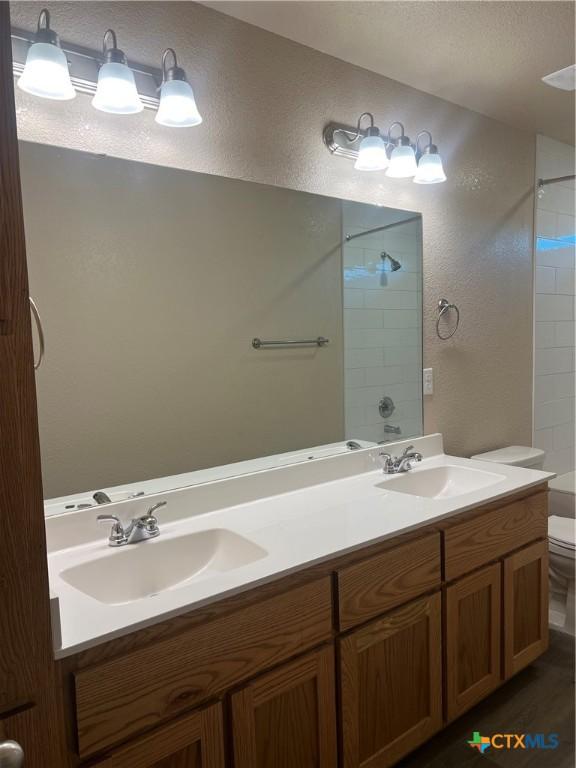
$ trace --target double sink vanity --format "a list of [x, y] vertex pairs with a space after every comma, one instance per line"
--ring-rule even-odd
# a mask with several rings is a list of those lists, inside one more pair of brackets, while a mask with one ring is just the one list
[[[445, 455], [440, 434], [387, 445], [389, 455], [400, 455], [410, 446], [420, 455], [399, 473], [384, 473], [381, 446], [46, 518], [56, 646], [67, 714], [70, 765], [88, 764], [105, 768], [137, 766], [335, 768], [390, 767], [539, 656], [547, 647], [547, 473], [483, 463]], [[118, 516], [120, 528], [144, 517], [157, 502], [167, 502], [154, 513], [160, 533], [138, 543], [109, 546], [109, 527], [97, 523], [98, 512]]]

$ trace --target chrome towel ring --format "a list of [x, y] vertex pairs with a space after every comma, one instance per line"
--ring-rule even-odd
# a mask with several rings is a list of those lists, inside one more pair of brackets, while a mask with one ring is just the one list
[[45, 352], [45, 340], [42, 323], [38, 309], [33, 299], [29, 297], [30, 306], [31, 312], [34, 318], [36, 326], [38, 337], [39, 352], [38, 353], [38, 360], [34, 362], [34, 370], [38, 370], [42, 363]]
[[[442, 340], [448, 340], [455, 334], [460, 322], [460, 313], [458, 308], [454, 303], [450, 303], [447, 299], [441, 299], [438, 303], [438, 312], [439, 312], [436, 324], [436, 332], [438, 337]], [[453, 330], [447, 335], [442, 335], [440, 331], [440, 321], [443, 316], [451, 310], [456, 311], [456, 321]]]

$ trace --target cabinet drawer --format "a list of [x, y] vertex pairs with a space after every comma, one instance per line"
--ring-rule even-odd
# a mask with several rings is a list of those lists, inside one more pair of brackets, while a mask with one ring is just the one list
[[94, 768], [165, 768], [181, 766], [183, 768], [225, 768], [225, 756], [222, 710], [220, 703], [206, 709], [194, 712], [149, 733], [139, 739], [113, 751], [103, 760], [97, 763]]
[[547, 492], [543, 491], [510, 504], [488, 511], [482, 512], [470, 519], [447, 528], [444, 532], [445, 578], [450, 581], [533, 541], [547, 536]]
[[395, 607], [439, 586], [441, 581], [440, 533], [432, 533], [421, 538], [396, 547], [356, 564], [337, 571], [339, 616], [339, 629], [345, 630], [376, 616], [391, 608]]
[[331, 596], [331, 579], [326, 577], [191, 629], [176, 636], [75, 674], [75, 682], [79, 754], [83, 758], [166, 721], [265, 669], [330, 638], [332, 625]]

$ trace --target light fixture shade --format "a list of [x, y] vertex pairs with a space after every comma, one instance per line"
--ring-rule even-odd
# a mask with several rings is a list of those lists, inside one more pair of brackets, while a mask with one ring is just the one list
[[108, 113], [122, 115], [140, 113], [144, 108], [137, 91], [133, 73], [126, 64], [118, 62], [108, 62], [101, 66], [99, 73], [96, 93], [91, 104], [98, 110]]
[[430, 153], [423, 154], [418, 163], [417, 171], [413, 181], [419, 184], [434, 184], [444, 182], [447, 178], [444, 171], [442, 161], [440, 155], [434, 151]]
[[386, 172], [386, 176], [394, 178], [407, 178], [415, 176], [417, 169], [417, 165], [414, 151], [412, 147], [408, 145], [401, 145], [395, 147], [391, 154], [389, 167]]
[[157, 123], [169, 127], [193, 127], [203, 122], [197, 107], [192, 87], [186, 80], [166, 80], [161, 86], [160, 103], [155, 119]]
[[381, 137], [376, 135], [368, 135], [363, 138], [360, 144], [357, 158], [354, 166], [356, 170], [371, 171], [383, 170], [387, 168], [389, 163], [385, 143]]
[[55, 44], [44, 42], [36, 42], [31, 45], [28, 51], [24, 70], [17, 83], [19, 88], [28, 93], [44, 98], [55, 100], [70, 100], [76, 96], [76, 92], [71, 82], [66, 56], [62, 49]]

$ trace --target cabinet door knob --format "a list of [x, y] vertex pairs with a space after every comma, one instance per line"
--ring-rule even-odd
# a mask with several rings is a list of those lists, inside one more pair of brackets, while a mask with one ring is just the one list
[[0, 742], [0, 768], [21, 768], [24, 763], [24, 753], [22, 748], [18, 742], [11, 740], [8, 740]]

